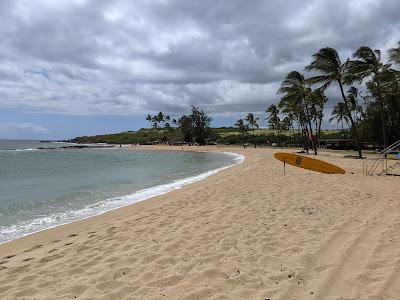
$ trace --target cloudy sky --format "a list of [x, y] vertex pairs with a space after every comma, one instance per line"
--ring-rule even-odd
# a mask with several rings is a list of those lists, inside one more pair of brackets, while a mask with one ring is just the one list
[[[384, 50], [396, 45], [400, 38], [400, 1], [396, 0], [277, 0], [259, 1], [225, 0], [179, 1], [157, 0], [152, 1], [60, 0], [0, 0], [0, 7], [0, 115], [0, 138], [66, 138], [81, 135], [131, 130], [147, 126], [144, 115], [162, 110], [176, 117], [186, 112], [191, 104], [197, 105], [213, 116], [215, 126], [230, 125], [248, 112], [262, 113], [267, 106], [278, 101], [276, 91], [286, 73], [292, 70], [302, 70], [310, 61], [312, 54], [322, 47], [328, 46], [336, 48], [344, 59], [362, 44]], [[334, 104], [336, 94], [332, 91], [329, 106]]]

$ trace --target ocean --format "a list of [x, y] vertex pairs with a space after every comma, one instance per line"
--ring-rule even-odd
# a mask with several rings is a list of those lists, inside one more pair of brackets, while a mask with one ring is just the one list
[[185, 185], [202, 179], [227, 167], [241, 162], [244, 158], [235, 154], [223, 153], [172, 152], [143, 151], [120, 148], [111, 148], [107, 145], [87, 145], [88, 148], [75, 148], [74, 144], [54, 142], [0, 140], [0, 244], [32, 233], [92, 216], [137, 202], [181, 187]]

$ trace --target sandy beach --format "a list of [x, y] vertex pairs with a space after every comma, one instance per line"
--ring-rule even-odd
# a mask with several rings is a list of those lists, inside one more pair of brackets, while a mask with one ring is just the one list
[[[274, 150], [268, 149], [209, 147], [205, 151], [226, 151], [245, 155], [246, 159], [243, 163], [225, 170], [204, 180], [166, 194], [94, 217], [51, 229], [0, 245], [0, 299], [397, 299], [400, 294], [400, 204], [399, 177], [368, 176], [362, 175], [362, 160], [343, 158], [341, 154], [323, 153], [319, 158], [342, 167], [348, 172], [344, 175], [321, 174], [289, 166], [284, 176], [282, 164], [273, 158]], [[181, 148], [158, 146], [151, 149], [180, 151]], [[191, 151], [200, 150], [192, 146]]]

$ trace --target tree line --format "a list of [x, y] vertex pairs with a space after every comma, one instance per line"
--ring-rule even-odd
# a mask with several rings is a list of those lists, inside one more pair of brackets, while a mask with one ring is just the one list
[[[313, 55], [311, 63], [303, 69], [312, 76], [307, 77], [299, 71], [292, 71], [287, 74], [277, 92], [280, 97], [279, 103], [270, 105], [266, 110], [268, 127], [279, 132], [292, 130], [295, 137], [295, 129], [302, 134], [305, 151], [311, 149], [317, 154], [326, 105], [330, 100], [325, 94], [326, 89], [330, 86], [337, 88], [339, 97], [329, 117], [329, 122], [335, 122], [342, 127], [343, 138], [347, 138], [346, 131], [356, 143], [358, 155], [362, 159], [362, 152], [363, 142], [374, 142], [385, 147], [395, 141], [400, 139], [400, 70], [396, 69], [400, 66], [400, 41], [399, 47], [390, 49], [388, 55], [388, 63], [382, 60], [381, 51], [364, 46], [360, 47], [353, 53], [352, 57], [342, 61], [337, 51], [329, 47], [323, 48]], [[162, 128], [167, 131], [179, 132], [184, 142], [189, 144], [195, 142], [203, 146], [210, 137], [210, 123], [212, 119], [197, 107], [192, 106], [191, 113], [175, 119], [161, 112], [153, 116], [149, 114], [146, 119], [154, 129]], [[243, 143], [248, 132], [251, 130], [254, 148], [257, 140], [255, 132], [259, 127], [259, 118], [252, 113], [248, 113], [246, 117], [238, 120], [235, 124]]]
[[[365, 46], [358, 48], [351, 57], [342, 62], [337, 51], [330, 47], [323, 48], [313, 55], [313, 60], [304, 70], [312, 75], [307, 79], [304, 74], [297, 71], [293, 71], [287, 74], [278, 91], [281, 96], [278, 105], [272, 105], [266, 110], [269, 115], [268, 120], [270, 128], [277, 129], [287, 128], [297, 124], [303, 134], [306, 151], [310, 148], [317, 154], [318, 143], [321, 133], [321, 126], [324, 115], [324, 109], [328, 99], [325, 94], [325, 90], [334, 83], [341, 98], [333, 108], [329, 121], [337, 121], [344, 130], [344, 125], [348, 126], [352, 137], [357, 143], [358, 156], [362, 159], [362, 145], [364, 141], [373, 141], [385, 147], [400, 138], [400, 72], [397, 68], [400, 64], [400, 47], [389, 49], [389, 62], [383, 62], [380, 50], [374, 50]], [[284, 119], [279, 118], [283, 115]]]
[[244, 146], [245, 144], [245, 136], [248, 132], [250, 129], [252, 132], [253, 138], [253, 142], [255, 149], [257, 145], [255, 134], [255, 130], [259, 128], [258, 122], [260, 118], [256, 117], [253, 113], [248, 113], [245, 119], [239, 118], [235, 124], [235, 126], [238, 130], [242, 137], [242, 142]]
[[[213, 119], [209, 116], [202, 110], [197, 107], [192, 105], [191, 108], [191, 113], [187, 115], [183, 115], [178, 119], [172, 118], [168, 115], [161, 112], [153, 116], [149, 114], [145, 119], [151, 123], [152, 128], [157, 129], [162, 128], [166, 131], [164, 132], [167, 133], [172, 131], [176, 132], [177, 130], [181, 135], [184, 142], [190, 145], [195, 142], [199, 145], [204, 145], [207, 143], [207, 139], [209, 135], [210, 124]], [[163, 142], [167, 142], [167, 134], [163, 136]]]

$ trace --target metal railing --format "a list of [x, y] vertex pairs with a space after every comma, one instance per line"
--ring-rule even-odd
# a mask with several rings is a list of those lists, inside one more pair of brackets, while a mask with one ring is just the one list
[[398, 161], [392, 165], [388, 167], [386, 165], [386, 168], [376, 175], [389, 175], [389, 173], [387, 172], [393, 171], [395, 169], [400, 167], [400, 161]]
[[386, 148], [379, 152], [378, 151], [377, 157], [372, 160], [363, 162], [363, 173], [367, 175], [373, 175], [376, 170], [381, 163], [382, 163], [382, 171], [377, 175], [385, 175], [389, 169], [391, 170], [395, 168], [400, 166], [400, 163], [397, 162], [396, 164], [388, 168], [387, 163], [387, 161], [385, 162], [388, 153], [397, 148], [400, 147], [400, 140], [399, 140]]

